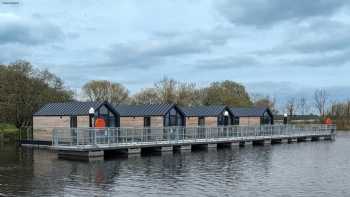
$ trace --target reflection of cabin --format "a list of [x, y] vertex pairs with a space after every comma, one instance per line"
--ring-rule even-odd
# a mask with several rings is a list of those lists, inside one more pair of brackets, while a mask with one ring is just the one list
[[225, 126], [232, 125], [236, 124], [235, 119], [232, 113], [228, 107], [224, 106], [198, 106], [194, 107], [185, 107], [180, 109], [184, 112], [184, 113], [186, 117], [186, 127], [206, 126], [210, 127], [221, 126]]
[[120, 105], [115, 107], [116, 111], [120, 114], [120, 127], [158, 127], [179, 126], [184, 126], [184, 115], [180, 109], [174, 104], [147, 104], [145, 105]]
[[44, 141], [51, 141], [53, 128], [61, 127], [68, 128], [85, 127], [89, 127], [90, 121], [89, 116], [89, 112], [90, 108], [94, 108], [95, 113], [94, 116], [94, 121], [98, 118], [104, 119], [106, 127], [119, 127], [119, 115], [115, 110], [112, 105], [107, 102], [67, 102], [65, 103], [50, 103], [43, 106], [40, 110], [33, 114], [33, 140]]
[[251, 107], [242, 108], [238, 108], [232, 107], [234, 108], [230, 108], [234, 116], [238, 118], [239, 125], [252, 125], [269, 124], [273, 124], [273, 120], [274, 121], [272, 112], [267, 108]]

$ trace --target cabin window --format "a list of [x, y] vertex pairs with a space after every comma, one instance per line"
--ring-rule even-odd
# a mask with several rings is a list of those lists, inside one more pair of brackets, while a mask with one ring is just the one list
[[183, 117], [176, 109], [171, 109], [164, 117], [164, 126], [183, 126], [184, 122]]
[[176, 126], [177, 124], [177, 119], [176, 115], [170, 115], [170, 126]]
[[113, 113], [112, 112], [106, 105], [104, 105], [102, 106], [96, 110], [96, 112], [95, 116], [98, 118], [103, 118], [105, 120], [107, 128], [108, 127], [118, 127], [119, 125], [119, 118]]
[[218, 122], [218, 126], [225, 126], [232, 125], [233, 123], [232, 117], [230, 112], [226, 110], [225, 110], [218, 116], [217, 120], [218, 120], [217, 124]]
[[71, 116], [70, 119], [70, 128], [77, 128], [77, 116]]
[[198, 126], [205, 126], [205, 117], [199, 117], [198, 120]]
[[224, 125], [223, 124], [223, 115], [219, 115], [217, 119], [218, 121], [218, 126]]
[[225, 126], [229, 125], [230, 121], [229, 120], [229, 116], [224, 116], [223, 119], [224, 122], [223, 123], [224, 127]]
[[232, 125], [239, 125], [239, 117], [233, 117], [232, 120]]
[[272, 119], [270, 115], [268, 114], [270, 113], [265, 112], [261, 118], [261, 124], [272, 124]]
[[104, 106], [101, 106], [98, 110], [99, 115], [108, 115], [109, 113], [109, 111], [107, 107], [103, 105]]
[[151, 117], [144, 117], [144, 127], [151, 127]]

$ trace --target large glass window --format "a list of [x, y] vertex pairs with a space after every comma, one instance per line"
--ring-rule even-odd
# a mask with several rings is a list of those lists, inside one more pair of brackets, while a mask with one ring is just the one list
[[151, 117], [144, 117], [144, 127], [151, 127]]
[[232, 125], [239, 125], [239, 117], [233, 117], [232, 120]]
[[118, 117], [116, 117], [114, 113], [113, 113], [104, 105], [97, 109], [95, 113], [95, 118], [103, 118], [105, 120], [107, 128], [108, 127], [118, 127], [119, 125], [119, 121]]
[[234, 122], [236, 121], [234, 116], [232, 116], [230, 112], [226, 111], [222, 112], [218, 117], [218, 125], [221, 126], [226, 126], [238, 124], [239, 123]]
[[70, 128], [77, 128], [77, 116], [71, 116], [70, 119]]
[[198, 125], [201, 126], [205, 126], [205, 117], [199, 117], [198, 121]]
[[175, 109], [174, 108], [172, 109], [165, 115], [164, 120], [164, 126], [183, 126], [184, 117]]
[[267, 112], [266, 111], [263, 115], [263, 117], [261, 117], [261, 124], [272, 124], [272, 119], [269, 113]]

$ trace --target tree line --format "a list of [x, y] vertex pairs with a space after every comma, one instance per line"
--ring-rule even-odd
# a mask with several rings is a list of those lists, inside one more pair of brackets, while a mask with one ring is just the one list
[[337, 102], [332, 104], [329, 112], [328, 113], [331, 118], [335, 121], [335, 125], [336, 124], [338, 129], [349, 130], [350, 128], [350, 99], [349, 101], [343, 102]]
[[[114, 105], [125, 104], [145, 104], [168, 103], [175, 103], [181, 106], [216, 105], [223, 105], [241, 107], [248, 107], [253, 106], [270, 108], [275, 114], [279, 113], [276, 104], [276, 99], [268, 96], [265, 97], [253, 98], [248, 94], [244, 86], [238, 83], [229, 80], [218, 82], [212, 82], [207, 86], [201, 87], [194, 83], [187, 82], [183, 82], [168, 78], [163, 78], [151, 87], [145, 88], [134, 94], [130, 94], [129, 90], [122, 84], [104, 80], [93, 80], [86, 83], [82, 88], [84, 100], [95, 101], [108, 101]], [[73, 92], [64, 86], [64, 82], [57, 76], [47, 70], [42, 70], [34, 68], [29, 62], [23, 61], [17, 61], [14, 63], [0, 66], [0, 123], [7, 123], [15, 125], [17, 128], [32, 124], [32, 114], [45, 104], [52, 102], [58, 102], [75, 101]], [[350, 128], [350, 102], [338, 103], [331, 103], [327, 92], [323, 89], [319, 89], [314, 92], [313, 101], [309, 101], [303, 97], [293, 97], [287, 100], [284, 108], [281, 113], [287, 112], [291, 117], [296, 114], [305, 115], [309, 112], [311, 108], [318, 112], [321, 120], [327, 116], [332, 117], [340, 128]]]
[[199, 87], [194, 83], [181, 82], [173, 79], [165, 78], [160, 81], [153, 84], [153, 87], [146, 88], [132, 95], [129, 94], [129, 92], [125, 86], [119, 83], [114, 83], [105, 80], [101, 81], [97, 81], [95, 80], [87, 82], [82, 88], [84, 96], [91, 101], [102, 101], [106, 100], [114, 105], [125, 104], [146, 104], [169, 103], [174, 103], [180, 106], [212, 105], [244, 106], [252, 106], [253, 104], [244, 86], [232, 81], [214, 82], [206, 87]]
[[32, 117], [33, 112], [37, 111], [41, 106], [49, 102], [60, 102], [73, 100], [73, 93], [65, 88], [63, 82], [60, 78], [46, 70], [35, 69], [29, 62], [23, 61], [18, 61], [8, 65], [0, 65], [0, 123], [5, 123], [12, 124], [19, 128], [22, 126], [31, 125]]
[[[232, 81], [214, 82], [206, 87], [200, 87], [193, 83], [180, 82], [173, 79], [165, 78], [160, 81], [153, 84], [153, 87], [146, 88], [136, 93], [131, 95], [128, 89], [123, 84], [102, 80], [93, 80], [88, 82], [82, 87], [82, 91], [87, 100], [94, 101], [108, 101], [114, 105], [125, 104], [144, 104], [167, 103], [175, 103], [181, 106], [210, 105], [249, 106], [253, 105], [251, 100], [243, 85]], [[52, 102], [64, 102], [77, 100], [73, 92], [64, 86], [64, 82], [57, 76], [47, 70], [42, 70], [34, 68], [30, 62], [20, 60], [7, 65], [0, 65], [0, 124], [4, 123], [14, 125], [18, 128], [25, 126], [30, 126], [32, 123], [32, 114], [45, 104]]]

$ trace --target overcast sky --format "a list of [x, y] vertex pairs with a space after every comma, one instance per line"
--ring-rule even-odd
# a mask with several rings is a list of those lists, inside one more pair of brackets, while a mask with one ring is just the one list
[[90, 79], [106, 79], [125, 84], [132, 93], [157, 81], [165, 76], [179, 80], [195, 82], [201, 85], [205, 85], [213, 81], [229, 79], [245, 84], [250, 92], [254, 92], [273, 95], [297, 93], [307, 93], [317, 87], [327, 87], [343, 98], [350, 98], [350, 0], [295, 0], [291, 1], [277, 0], [156, 0], [152, 1], [126, 0], [107, 1], [99, 0], [20, 0], [18, 5], [8, 4], [9, 0], [0, 0], [0, 63], [8, 63], [20, 59], [28, 60], [38, 67], [47, 68], [62, 78], [70, 88], [76, 89]]

